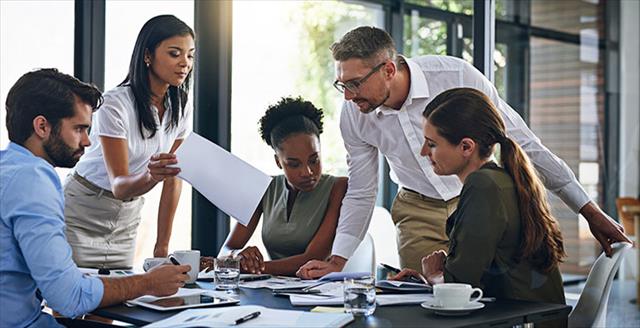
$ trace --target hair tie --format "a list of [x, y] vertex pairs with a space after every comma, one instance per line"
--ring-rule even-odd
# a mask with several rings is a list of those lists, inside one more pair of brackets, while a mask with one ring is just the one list
[[501, 133], [502, 134], [498, 134], [497, 139], [496, 137], [498, 143], [502, 144], [508, 141], [509, 139], [506, 135]]

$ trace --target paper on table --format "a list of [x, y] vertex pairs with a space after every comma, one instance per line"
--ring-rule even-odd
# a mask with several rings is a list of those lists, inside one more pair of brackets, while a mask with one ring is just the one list
[[420, 304], [428, 300], [433, 300], [433, 294], [423, 294], [385, 294], [376, 296], [376, 301], [377, 305], [381, 306], [392, 305], [404, 304], [408, 305], [413, 304]]
[[294, 289], [307, 287], [317, 282], [317, 280], [301, 280], [296, 278], [284, 277], [274, 277], [264, 280], [253, 281], [245, 282], [240, 282], [240, 286], [251, 289], [266, 288], [273, 290], [282, 289]]
[[[290, 297], [291, 304], [295, 306], [331, 305], [343, 305], [343, 298], [342, 283], [336, 282], [318, 287], [322, 295], [330, 295], [334, 297], [309, 295], [305, 294], [291, 294]], [[421, 293], [422, 294], [380, 294], [376, 295], [376, 301], [377, 305], [381, 306], [401, 304], [419, 304], [429, 299], [433, 299], [433, 295]]]
[[147, 326], [152, 328], [169, 327], [211, 327], [232, 326], [237, 319], [254, 312], [261, 312], [257, 317], [246, 322], [239, 324], [238, 327], [312, 327], [316, 328], [325, 327], [341, 327], [354, 320], [352, 314], [340, 313], [315, 313], [300, 311], [270, 309], [260, 306], [254, 306], [248, 305], [228, 308], [208, 309], [194, 309], [184, 311], [164, 320], [153, 323]]
[[272, 178], [219, 146], [195, 133], [191, 133], [177, 150], [176, 155], [181, 172], [177, 175], [189, 183], [212, 203], [227, 214], [246, 226], [269, 185]]

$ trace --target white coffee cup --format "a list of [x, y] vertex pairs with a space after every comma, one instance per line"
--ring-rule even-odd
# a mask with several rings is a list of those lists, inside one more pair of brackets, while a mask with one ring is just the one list
[[[456, 283], [446, 283], [442, 284], [437, 284], [433, 286], [433, 292], [436, 303], [445, 308], [463, 308], [470, 303], [477, 301], [483, 296], [482, 290], [478, 288], [472, 288], [472, 286], [468, 284]], [[470, 300], [471, 295], [476, 292], [478, 292], [478, 296]]]
[[170, 263], [168, 258], [160, 257], [156, 257], [152, 258], [146, 258], [143, 263], [143, 269], [145, 272], [159, 265], [167, 263]]
[[173, 256], [181, 265], [186, 264], [190, 265], [192, 269], [188, 272], [189, 280], [185, 282], [188, 284], [195, 283], [199, 272], [200, 254], [200, 250], [183, 250], [179, 251], [175, 251], [169, 256]]

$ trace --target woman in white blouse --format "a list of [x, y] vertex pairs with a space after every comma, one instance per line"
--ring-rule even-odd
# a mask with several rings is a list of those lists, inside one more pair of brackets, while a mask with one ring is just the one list
[[126, 78], [120, 85], [104, 94], [104, 103], [94, 114], [90, 139], [92, 144], [82, 157], [65, 184], [65, 210], [67, 238], [73, 249], [73, 257], [76, 264], [83, 267], [112, 268], [124, 268], [132, 266], [136, 234], [144, 201], [142, 196], [159, 183], [163, 184], [161, 199], [159, 204], [157, 237], [153, 256], [158, 257], [167, 256], [173, 221], [181, 190], [181, 180], [175, 177], [180, 172], [174, 152], [180, 145], [188, 130], [191, 119], [191, 106], [187, 105], [188, 95], [194, 58], [194, 33], [192, 29], [173, 15], [163, 15], [152, 18], [144, 24], [137, 38]]

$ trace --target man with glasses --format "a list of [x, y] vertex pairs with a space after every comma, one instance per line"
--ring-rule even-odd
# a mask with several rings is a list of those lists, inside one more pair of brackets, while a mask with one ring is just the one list
[[401, 187], [393, 203], [391, 214], [397, 229], [397, 240], [401, 266], [422, 272], [421, 258], [437, 250], [447, 250], [448, 244], [445, 228], [446, 220], [455, 209], [462, 184], [455, 176], [439, 176], [434, 173], [430, 162], [419, 154], [423, 143], [422, 128], [422, 113], [428, 103], [441, 92], [455, 87], [470, 87], [478, 89], [488, 95], [500, 111], [507, 126], [509, 136], [523, 147], [544, 179], [546, 188], [553, 192], [575, 211], [581, 213], [588, 221], [592, 232], [601, 244], [607, 254], [611, 253], [610, 243], [628, 240], [621, 227], [592, 202], [567, 165], [545, 147], [513, 109], [500, 98], [495, 87], [475, 68], [459, 58], [444, 56], [428, 56], [408, 58], [397, 54], [393, 40], [386, 31], [373, 27], [359, 27], [344, 35], [342, 39], [332, 45], [331, 50], [336, 63], [336, 75], [335, 88], [345, 95], [341, 114], [340, 127], [348, 154], [349, 180], [348, 190], [343, 202], [331, 256], [328, 261], [311, 261], [298, 270], [298, 275], [307, 278], [315, 278], [333, 271], [340, 271], [366, 234], [377, 196], [378, 180], [378, 151], [384, 155], [391, 168], [391, 179]]

